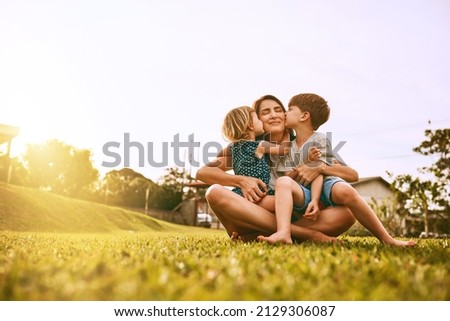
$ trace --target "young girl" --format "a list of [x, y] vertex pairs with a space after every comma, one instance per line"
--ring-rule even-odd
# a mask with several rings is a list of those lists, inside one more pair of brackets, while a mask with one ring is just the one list
[[[251, 176], [262, 180], [266, 186], [262, 191], [268, 194], [257, 204], [262, 207], [271, 212], [275, 212], [275, 203], [274, 190], [267, 188], [270, 178], [270, 160], [269, 155], [284, 155], [288, 153], [290, 146], [290, 142], [283, 143], [279, 145], [262, 140], [256, 140], [256, 138], [264, 133], [263, 125], [262, 121], [258, 118], [256, 112], [251, 107], [245, 106], [232, 109], [225, 117], [222, 129], [223, 134], [226, 139], [231, 142], [229, 149], [231, 153], [232, 165], [234, 171], [236, 175]], [[303, 199], [300, 197], [294, 200], [296, 204], [304, 204], [303, 209], [308, 205], [310, 200], [309, 193], [303, 193]], [[312, 148], [309, 152], [308, 158], [316, 160], [320, 157], [320, 150]], [[242, 196], [244, 196], [240, 188], [234, 188], [232, 191]], [[282, 203], [282, 194], [276, 196], [280, 201], [277, 203]], [[321, 186], [318, 190], [320, 195]]]

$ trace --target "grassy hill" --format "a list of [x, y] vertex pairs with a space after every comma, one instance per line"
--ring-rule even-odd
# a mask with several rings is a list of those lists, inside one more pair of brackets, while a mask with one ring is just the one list
[[161, 221], [139, 213], [91, 202], [69, 198], [35, 189], [0, 183], [0, 231], [49, 232], [82, 233], [104, 233], [120, 231], [186, 231], [189, 227], [171, 224], [167, 222]]

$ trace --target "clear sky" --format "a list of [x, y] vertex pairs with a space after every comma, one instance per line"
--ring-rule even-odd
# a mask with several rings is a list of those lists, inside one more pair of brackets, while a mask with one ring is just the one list
[[[212, 142], [226, 146], [220, 131], [223, 117], [230, 108], [250, 104], [263, 94], [274, 94], [287, 104], [291, 96], [303, 92], [313, 92], [325, 97], [331, 108], [331, 119], [319, 129], [323, 132], [332, 132], [334, 145], [346, 140], [339, 152], [346, 162], [359, 171], [360, 176], [385, 176], [386, 169], [397, 174], [416, 173], [415, 168], [431, 163], [431, 159], [415, 155], [411, 149], [423, 142], [425, 128], [450, 128], [450, 2], [445, 0], [327, 1], [282, 0], [278, 1], [256, 0], [201, 1], [181, 0], [102, 1], [98, 0], [56, 1], [0, 0], [0, 123], [19, 126], [22, 134], [14, 141], [13, 155], [21, 154], [26, 144], [57, 138], [77, 147], [93, 150], [95, 165], [103, 174], [112, 169], [102, 166], [102, 162], [113, 162], [101, 149], [109, 142], [120, 143], [121, 148], [109, 150], [118, 153], [123, 150], [125, 136], [144, 145], [153, 143], [150, 153], [155, 161], [162, 161], [163, 143], [168, 142], [168, 167], [174, 164], [172, 143], [176, 134], [185, 143], [191, 133], [200, 146], [195, 148], [194, 158], [202, 163], [202, 150]], [[131, 167], [154, 180], [163, 174], [163, 168], [149, 166], [139, 167], [137, 148], [130, 148]], [[184, 148], [178, 155], [184, 162], [186, 153]], [[125, 166], [122, 154], [120, 163], [115, 169]]]

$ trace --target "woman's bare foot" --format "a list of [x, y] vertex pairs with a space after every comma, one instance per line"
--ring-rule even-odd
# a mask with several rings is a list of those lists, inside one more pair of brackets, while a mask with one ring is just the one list
[[307, 240], [315, 243], [335, 243], [339, 244], [343, 243], [342, 240], [337, 239], [336, 237], [332, 237], [327, 235], [323, 233], [318, 231], [314, 231], [313, 235]]
[[416, 242], [414, 240], [404, 241], [399, 240], [392, 238], [392, 239], [386, 242], [381, 242], [387, 245], [399, 247], [414, 247], [416, 246]]
[[232, 232], [230, 236], [231, 240], [234, 241], [240, 241], [245, 243], [255, 241], [257, 240], [257, 238], [261, 233], [256, 232], [252, 233], [242, 234], [242, 235], [237, 232]]
[[[261, 232], [257, 232], [242, 234], [242, 235], [237, 232], [232, 232], [229, 238], [233, 241], [238, 241], [246, 243], [256, 241], [265, 241], [268, 243], [271, 243], [263, 238], [268, 238], [275, 234], [265, 234]], [[330, 243], [343, 244], [344, 242], [340, 240], [335, 237], [331, 237], [323, 233], [315, 230], [308, 240], [314, 243]], [[302, 242], [302, 240], [295, 239], [295, 242]], [[292, 238], [290, 243], [285, 244], [292, 244]], [[281, 243], [283, 242], [278, 242]]]
[[241, 239], [240, 235], [236, 232], [232, 232], [230, 236], [230, 239], [233, 241], [241, 241]]
[[275, 233], [274, 233], [268, 237], [263, 236], [261, 235], [257, 237], [257, 240], [261, 242], [266, 242], [270, 244], [275, 244], [279, 243], [284, 244], [293, 244], [293, 242], [291, 238], [290, 233], [286, 232], [279, 231]]

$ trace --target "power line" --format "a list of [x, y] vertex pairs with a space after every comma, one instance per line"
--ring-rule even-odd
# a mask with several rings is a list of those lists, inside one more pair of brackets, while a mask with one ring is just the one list
[[417, 154], [405, 154], [407, 155], [402, 155], [386, 156], [370, 158], [360, 159], [354, 159], [351, 161], [359, 161], [357, 162], [364, 161], [374, 161], [390, 159], [395, 159], [408, 158], [424, 156], [425, 155]]
[[359, 132], [357, 133], [351, 133], [347, 135], [343, 134], [347, 137], [359, 136], [364, 135], [368, 135], [376, 133], [380, 133], [385, 132], [397, 130], [407, 128], [416, 127], [426, 125], [428, 125], [450, 121], [450, 118], [446, 119], [438, 120], [434, 121], [428, 120], [427, 124], [423, 122], [418, 123], [405, 125], [388, 128], [376, 130]]

